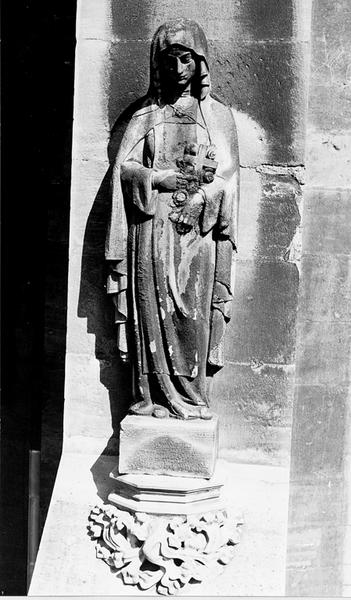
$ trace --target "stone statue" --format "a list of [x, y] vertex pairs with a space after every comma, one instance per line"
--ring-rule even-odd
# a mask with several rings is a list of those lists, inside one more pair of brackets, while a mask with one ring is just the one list
[[230, 318], [232, 253], [235, 249], [238, 200], [239, 164], [236, 129], [231, 109], [211, 96], [207, 44], [203, 31], [194, 21], [180, 19], [163, 24], [157, 31], [152, 41], [149, 91], [141, 107], [131, 118], [121, 143], [113, 169], [112, 184], [112, 207], [106, 243], [106, 258], [109, 264], [108, 291], [115, 303], [120, 352], [130, 357], [133, 367], [133, 402], [129, 413], [159, 417], [173, 416], [183, 419], [211, 419], [208, 394], [210, 378], [223, 364], [223, 338], [226, 325]]

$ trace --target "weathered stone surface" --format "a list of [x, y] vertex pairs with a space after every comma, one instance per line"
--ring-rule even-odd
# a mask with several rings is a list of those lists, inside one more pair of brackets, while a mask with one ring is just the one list
[[[336, 530], [331, 526], [324, 537], [322, 534], [320, 528], [310, 528], [304, 527], [299, 530], [299, 537], [296, 541], [296, 549], [295, 560], [291, 561], [286, 573], [287, 578], [286, 583], [287, 595], [303, 597], [311, 596], [312, 590], [315, 597], [337, 597], [342, 595], [342, 587], [340, 573], [341, 569], [340, 564], [342, 557], [338, 551], [338, 544], [332, 543], [331, 536]], [[316, 555], [316, 548], [324, 547], [329, 556], [329, 565], [319, 565]], [[342, 535], [342, 528], [338, 527], [339, 534]]]
[[121, 423], [119, 469], [119, 473], [145, 473], [209, 478], [213, 475], [218, 445], [218, 418], [215, 417], [208, 421], [196, 419], [187, 421], [170, 418], [160, 419], [153, 417], [143, 417], [139, 415], [128, 415]]
[[322, 253], [330, 255], [340, 254], [351, 255], [351, 238], [349, 228], [349, 224], [351, 221], [351, 190], [332, 189], [328, 190], [308, 188], [304, 196], [303, 227], [303, 245], [304, 253], [309, 253], [313, 254]]
[[[314, 481], [312, 485], [311, 480], [291, 482], [291, 496], [293, 500], [291, 504], [290, 512], [291, 526], [297, 526], [297, 532], [304, 523], [314, 528], [331, 526], [339, 521], [340, 509], [342, 507], [344, 491], [344, 484], [341, 476], [337, 477], [330, 473], [322, 473], [318, 466], [314, 476]], [[301, 513], [302, 509], [304, 514], [303, 521], [301, 518]], [[324, 562], [328, 563], [328, 558], [324, 558]], [[313, 502], [311, 502], [311, 494], [313, 494]]]
[[301, 201], [302, 194], [300, 186], [296, 180], [290, 175], [276, 175], [273, 173], [261, 173], [262, 198], [258, 220], [258, 235], [256, 251], [258, 256], [263, 257], [276, 258], [281, 260], [285, 259], [289, 247], [300, 223], [300, 215], [298, 205]]
[[76, 252], [83, 247], [85, 253], [89, 252], [94, 254], [103, 255], [105, 234], [103, 230], [104, 226], [106, 232], [107, 210], [109, 205], [108, 184], [106, 175], [108, 170], [109, 164], [107, 160], [107, 149], [105, 145], [105, 160], [98, 160], [92, 159], [88, 161], [82, 158], [74, 160], [74, 166], [72, 179], [71, 192], [72, 200], [73, 204], [71, 208], [70, 223], [71, 230], [70, 237], [70, 248], [71, 252]]
[[224, 41], [210, 43], [213, 86], [215, 92], [225, 102], [246, 113], [260, 123], [267, 135], [269, 146], [268, 163], [293, 163], [302, 164], [304, 156], [304, 125], [306, 106], [306, 59], [307, 49], [305, 42], [248, 44], [238, 45]]
[[[112, 301], [106, 294], [103, 257], [83, 252], [83, 257], [72, 255], [71, 266], [79, 266], [80, 276], [80, 287], [76, 304], [73, 308], [74, 312], [69, 314], [70, 318], [70, 334], [67, 339], [67, 350], [71, 352], [90, 353], [92, 348], [97, 360], [110, 360], [116, 357], [116, 334], [112, 326], [114, 317]], [[75, 319], [78, 312], [79, 320]]]
[[294, 372], [292, 368], [253, 365], [231, 364], [226, 365], [215, 379], [212, 393], [214, 410], [221, 415], [225, 415], [220, 420], [220, 448], [232, 448], [237, 454], [238, 461], [245, 457], [250, 460], [261, 462], [272, 462], [276, 464], [285, 464], [289, 457], [290, 439], [290, 430], [292, 415]]
[[287, 364], [293, 362], [295, 346], [295, 325], [297, 305], [298, 275], [296, 266], [290, 263], [280, 262], [243, 261], [237, 260], [233, 310], [233, 317], [227, 338], [226, 354], [227, 360], [242, 362], [257, 362]]
[[310, 130], [307, 134], [311, 141], [313, 140], [306, 153], [306, 159], [308, 174], [308, 185], [320, 188], [344, 188], [351, 187], [351, 159], [350, 154], [351, 140], [351, 136], [349, 132], [339, 134], [334, 132], [327, 133]]
[[343, 386], [331, 387], [320, 385], [298, 385], [296, 392], [294, 418], [296, 422], [293, 438], [293, 442], [299, 440], [291, 459], [292, 478], [311, 480], [311, 472], [316, 480], [328, 477], [340, 478], [343, 470], [345, 436], [347, 425], [347, 387]]
[[343, 322], [351, 320], [351, 256], [321, 254], [316, 256], [310, 255], [304, 256], [301, 262], [301, 267], [303, 275], [300, 286], [300, 308], [307, 320], [316, 321]]
[[[218, 0], [214, 3], [210, 0], [183, 0], [177, 3], [171, 3], [164, 0], [158, 1], [157, 8], [153, 0], [143, 0], [142, 4], [138, 5], [131, 0], [125, 0], [119, 4], [111, 0], [102, 3], [102, 7], [97, 10], [93, 0], [86, 0], [81, 7], [79, 25], [79, 36], [85, 38], [110, 39], [111, 36], [124, 41], [132, 39], [150, 39], [158, 26], [168, 19], [186, 16], [197, 21], [206, 31], [209, 39], [220, 39], [224, 38], [254, 40], [288, 39], [293, 36], [299, 36], [300, 29], [296, 28], [294, 5], [293, 0], [248, 0], [244, 3], [230, 0]], [[228, 21], [232, 23], [228, 29]]]
[[299, 204], [301, 203], [301, 190], [297, 181], [286, 171], [286, 175], [273, 172], [275, 168], [268, 169], [263, 167], [254, 169], [241, 169], [241, 200], [239, 218], [238, 256], [241, 260], [249, 258], [262, 258], [282, 260], [286, 259], [289, 248], [300, 222]]
[[[256, 122], [260, 124], [268, 140], [267, 163], [302, 163], [304, 154], [304, 123], [306, 103], [305, 76], [305, 64], [307, 48], [304, 42], [282, 43], [266, 42], [261, 44], [251, 43], [235, 44], [222, 39], [210, 42], [210, 66], [213, 91], [222, 101], [247, 114]], [[109, 67], [104, 76], [104, 103], [108, 102], [108, 117], [111, 128], [124, 109], [148, 91], [149, 41], [140, 41], [116, 42], [111, 45], [110, 52]]]
[[311, 68], [306, 139], [306, 165], [307, 181], [303, 217], [303, 258], [301, 262], [301, 289], [298, 331], [296, 399], [293, 424], [287, 574], [287, 595], [306, 596], [345, 596], [350, 560], [346, 550], [350, 546], [346, 524], [350, 521], [346, 508], [350, 503], [350, 470], [348, 466], [349, 447], [351, 326], [350, 321], [350, 256], [351, 248], [350, 225], [351, 210], [350, 193], [351, 179], [350, 132], [351, 101], [349, 81], [350, 47], [350, 13], [348, 0], [319, 0], [313, 3]]
[[349, 82], [349, 69], [351, 54], [349, 42], [350, 38], [351, 14], [348, 0], [336, 0], [331, 3], [326, 0], [318, 0], [318, 10], [314, 10], [312, 25], [312, 37], [311, 86], [309, 106], [310, 120], [319, 131], [334, 132], [350, 128], [351, 110], [351, 98]]
[[350, 365], [351, 349], [350, 345], [351, 333], [351, 323], [323, 322], [305, 322], [298, 325], [298, 348], [299, 358], [296, 375], [298, 384], [303, 384], [316, 385], [320, 384], [329, 385], [337, 385], [346, 383], [350, 381]]
[[[102, 160], [106, 158], [106, 149], [109, 137], [108, 104], [107, 90], [109, 81], [106, 68], [109, 63], [110, 44], [106, 41], [84, 40], [77, 45], [77, 55], [79, 59], [76, 63], [75, 85], [82, 88], [82, 94], [75, 94], [74, 109], [74, 135], [72, 149], [72, 158], [92, 159]], [[72, 172], [73, 181], [75, 176], [75, 168]]]

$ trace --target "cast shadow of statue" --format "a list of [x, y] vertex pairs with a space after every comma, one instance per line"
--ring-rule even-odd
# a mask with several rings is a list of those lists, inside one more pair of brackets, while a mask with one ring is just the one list
[[119, 443], [119, 426], [121, 421], [127, 413], [132, 397], [131, 385], [132, 381], [130, 364], [122, 361], [117, 353], [116, 340], [116, 331], [114, 323], [114, 307], [106, 292], [106, 284], [107, 272], [104, 255], [105, 240], [111, 200], [110, 185], [112, 169], [115, 157], [126, 127], [132, 115], [140, 106], [144, 99], [143, 97], [129, 105], [118, 118], [112, 129], [108, 149], [109, 166], [99, 188], [87, 221], [83, 244], [80, 286], [78, 309], [78, 317], [87, 319], [87, 332], [95, 335], [95, 356], [99, 360], [100, 372], [100, 382], [108, 390], [111, 416], [112, 434], [104, 450], [91, 469], [99, 496], [105, 499], [108, 489], [108, 478], [112, 460], [105, 457], [114, 457], [117, 467]]

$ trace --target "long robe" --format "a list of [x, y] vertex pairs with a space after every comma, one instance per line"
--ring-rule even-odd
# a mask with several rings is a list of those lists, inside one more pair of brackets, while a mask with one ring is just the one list
[[[119, 322], [128, 321], [128, 347], [135, 367], [134, 412], [138, 412], [137, 406], [163, 405], [180, 418], [209, 417], [202, 407], [208, 406], [207, 375], [223, 365], [223, 338], [225, 326], [230, 317], [231, 291], [230, 287], [232, 254], [235, 243], [238, 197], [238, 152], [235, 126], [231, 110], [209, 96], [203, 102], [194, 99], [190, 112], [179, 105], [166, 105], [162, 108], [150, 100], [133, 116], [122, 141], [113, 171], [112, 210], [106, 245], [106, 257], [112, 267], [108, 288], [109, 293], [119, 293]], [[172, 192], [162, 192], [152, 189], [152, 175], [155, 170], [176, 168], [176, 158], [182, 158], [185, 142], [213, 144], [217, 147], [218, 168], [213, 182], [202, 186], [205, 198], [203, 211], [199, 221], [191, 231], [180, 235], [170, 217], [173, 210]]]

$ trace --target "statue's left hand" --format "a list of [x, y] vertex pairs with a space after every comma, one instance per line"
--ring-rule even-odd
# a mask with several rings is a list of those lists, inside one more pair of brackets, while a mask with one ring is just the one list
[[190, 198], [188, 203], [184, 207], [178, 219], [176, 228], [179, 234], [184, 234], [190, 231], [198, 222], [203, 209], [204, 203], [204, 198], [201, 193], [197, 192]]

